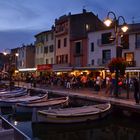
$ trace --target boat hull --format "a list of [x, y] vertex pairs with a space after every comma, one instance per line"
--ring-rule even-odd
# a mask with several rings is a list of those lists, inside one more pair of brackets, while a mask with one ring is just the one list
[[58, 108], [63, 106], [61, 105], [63, 104], [58, 104], [60, 105], [48, 106], [36, 107], [32, 107], [18, 106], [16, 104], [15, 111], [16, 114], [28, 113], [32, 113], [35, 108], [36, 111], [43, 110], [47, 110], [51, 108], [52, 109]]
[[41, 115], [43, 114], [39, 115], [38, 116], [38, 122], [42, 122], [55, 123], [61, 123], [59, 124], [68, 123], [74, 123], [87, 122], [97, 120], [103, 118], [108, 115], [107, 111], [106, 113], [97, 114], [85, 116], [77, 117], [68, 117], [70, 118], [66, 117], [68, 118], [62, 117], [55, 117], [49, 116], [45, 117]]
[[[96, 120], [101, 119], [107, 116], [110, 112], [110, 107], [109, 105], [108, 109], [105, 110], [101, 112], [89, 113], [84, 113], [80, 115], [72, 114], [66, 115], [68, 114], [59, 114], [59, 110], [57, 115], [57, 113], [51, 114], [52, 113], [47, 113], [49, 114], [45, 113], [47, 114], [42, 113], [42, 111], [39, 111], [37, 116], [38, 122], [56, 123], [62, 124], [65, 123], [75, 123], [84, 122]], [[53, 110], [52, 111], [53, 113]]]
[[[43, 110], [54, 109], [66, 106], [68, 104], [68, 100], [69, 100], [67, 96], [66, 98], [64, 97], [60, 98], [52, 99], [49, 100], [48, 98], [48, 101], [46, 100], [47, 101], [43, 101], [49, 104], [45, 105], [46, 104], [42, 105], [41, 106], [42, 101], [41, 101], [39, 106], [38, 107], [35, 103], [33, 106], [29, 106], [30, 104], [30, 103], [26, 105], [27, 104], [22, 103], [20, 104], [16, 104], [15, 109], [15, 113], [19, 114], [20, 113], [32, 113], [35, 108], [36, 111]], [[47, 102], [51, 102], [52, 101], [56, 103], [52, 104], [50, 104]], [[62, 102], [61, 100], [62, 98]]]
[[26, 102], [33, 101], [45, 100], [49, 97], [48, 96], [46, 93], [44, 96], [40, 97], [36, 96], [38, 98], [33, 98], [31, 97], [36, 97], [34, 96], [30, 96], [26, 98], [26, 94], [25, 96], [21, 96], [19, 100], [19, 98], [15, 99], [17, 98], [11, 99], [6, 99], [8, 100], [5, 99], [0, 101], [0, 107], [11, 107], [15, 108], [15, 105], [18, 103]]

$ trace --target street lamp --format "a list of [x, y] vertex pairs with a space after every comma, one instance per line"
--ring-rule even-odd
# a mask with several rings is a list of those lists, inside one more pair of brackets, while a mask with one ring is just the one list
[[[128, 29], [128, 27], [123, 16], [120, 16], [116, 17], [115, 13], [111, 11], [110, 12], [109, 11], [105, 20], [104, 19], [104, 24], [108, 27], [110, 27], [112, 23], [114, 25], [114, 29], [115, 37], [114, 37], [116, 49], [116, 58], [121, 57], [122, 57], [122, 49], [120, 45], [119, 44], [119, 39], [123, 33], [125, 33]], [[115, 77], [116, 80], [115, 85], [115, 91], [114, 93], [117, 97], [118, 95], [118, 82], [119, 72], [118, 68], [116, 68], [116, 72]], [[121, 26], [119, 23], [121, 19], [123, 22], [123, 23]], [[109, 17], [112, 13], [113, 17], [113, 19]]]
[[6, 48], [8, 49], [5, 49], [3, 53], [6, 57], [7, 54], [9, 58], [8, 57], [9, 61], [8, 67], [9, 79], [9, 89], [12, 90], [12, 84], [13, 86], [12, 77], [13, 73], [15, 69], [16, 63], [15, 61], [15, 66], [12, 65], [12, 62], [13, 56], [16, 62], [16, 57], [18, 57], [18, 53], [12, 54], [10, 49]]

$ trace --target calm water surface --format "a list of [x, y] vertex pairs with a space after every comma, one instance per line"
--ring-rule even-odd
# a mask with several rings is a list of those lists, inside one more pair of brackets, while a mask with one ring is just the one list
[[128, 118], [121, 115], [113, 114], [101, 120], [96, 121], [92, 122], [83, 123], [75, 124], [61, 125], [47, 124], [32, 124], [28, 117], [25, 118], [25, 116], [21, 118], [9, 116], [8, 119], [10, 121], [18, 128], [34, 140], [140, 140], [140, 119], [138, 118]]

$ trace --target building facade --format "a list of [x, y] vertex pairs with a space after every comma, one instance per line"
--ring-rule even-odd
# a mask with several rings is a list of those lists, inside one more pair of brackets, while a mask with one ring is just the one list
[[17, 52], [18, 54], [17, 61], [17, 65], [18, 69], [29, 68], [34, 68], [35, 66], [35, 46], [32, 44], [28, 45], [22, 45], [22, 47], [19, 47]]
[[[91, 67], [97, 66], [98, 67], [102, 66], [107, 69], [109, 61], [113, 58], [116, 57], [116, 50], [115, 39], [113, 41], [111, 37], [114, 36], [114, 29], [109, 29], [107, 30], [102, 30], [94, 32], [90, 32], [88, 35], [88, 65]], [[140, 60], [139, 62], [140, 56], [140, 24], [131, 24], [130, 23], [128, 32], [124, 34], [119, 36], [119, 43], [118, 47], [120, 47], [121, 51], [120, 50], [121, 55], [126, 61], [128, 65], [127, 68], [129, 73], [131, 69], [132, 72], [139, 72], [140, 70]]]
[[55, 60], [54, 53], [55, 55], [55, 46], [54, 37], [54, 33], [53, 29], [51, 30], [45, 31], [40, 33], [36, 35], [35, 36], [36, 39], [35, 44], [36, 53], [35, 56], [35, 65], [38, 66], [36, 65], [47, 64], [54, 64]]
[[115, 42], [110, 41], [109, 38], [112, 35], [114, 35], [113, 29], [109, 29], [111, 30], [103, 30], [94, 32], [90, 32], [88, 35], [88, 66], [106, 66], [107, 64], [111, 59], [111, 58], [116, 57], [116, 49]]
[[98, 18], [98, 17], [93, 14], [92, 12], [88, 12], [84, 9], [83, 8], [83, 13], [77, 14], [72, 15], [70, 12], [69, 15], [66, 15], [60, 17], [60, 18], [55, 20], [55, 34], [56, 54], [55, 52], [56, 58], [56, 66], [60, 67], [82, 67], [87, 66], [87, 33], [92, 30], [94, 31], [100, 29], [98, 28], [103, 28], [103, 24], [102, 23]]

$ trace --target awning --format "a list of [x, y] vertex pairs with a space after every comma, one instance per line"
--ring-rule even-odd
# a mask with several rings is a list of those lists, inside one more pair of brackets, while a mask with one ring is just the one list
[[127, 67], [125, 71], [126, 72], [140, 72], [140, 67]]
[[97, 66], [93, 66], [91, 67], [74, 67], [74, 70], [104, 70], [105, 68], [106, 67]]
[[56, 72], [68, 72], [73, 71], [73, 67], [57, 67], [59, 68], [54, 68], [53, 71]]
[[25, 72], [32, 71], [36, 71], [38, 69], [36, 68], [24, 68], [20, 69], [17, 69], [21, 72]]

